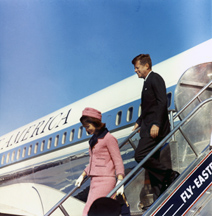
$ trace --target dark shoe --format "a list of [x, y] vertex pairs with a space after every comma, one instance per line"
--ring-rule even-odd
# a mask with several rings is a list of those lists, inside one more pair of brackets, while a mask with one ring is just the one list
[[168, 169], [167, 174], [163, 182], [163, 184], [161, 190], [161, 194], [175, 181], [180, 174], [176, 171], [170, 170], [169, 171]]
[[168, 185], [172, 185], [170, 184], [172, 183], [177, 179], [180, 174], [176, 171], [172, 171], [171, 176], [170, 174], [170, 179], [169, 183], [171, 183]]
[[169, 186], [173, 183], [180, 174], [176, 171], [170, 170], [168, 170], [166, 176], [164, 180], [164, 184], [167, 184]]
[[141, 209], [144, 211], [147, 211], [148, 209], [152, 204], [151, 204], [147, 206], [145, 206]]
[[138, 209], [144, 211], [146, 211], [153, 203], [150, 204], [146, 206], [143, 205], [143, 203], [139, 203], [138, 205]]

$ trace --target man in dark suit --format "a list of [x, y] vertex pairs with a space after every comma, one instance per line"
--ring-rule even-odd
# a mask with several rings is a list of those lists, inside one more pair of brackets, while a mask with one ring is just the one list
[[[139, 163], [170, 131], [170, 126], [168, 117], [167, 104], [166, 88], [165, 83], [162, 77], [158, 74], [152, 71], [152, 64], [150, 56], [147, 54], [140, 54], [133, 59], [132, 63], [139, 78], [144, 78], [144, 83], [141, 98], [142, 114], [137, 120], [133, 129], [134, 130], [140, 126], [140, 138], [139, 143], [135, 152], [135, 160]], [[159, 149], [155, 154], [148, 159], [143, 166], [148, 172], [152, 189], [153, 195], [155, 201], [173, 181], [178, 177], [179, 173], [167, 168], [160, 163], [159, 159], [160, 153]]]

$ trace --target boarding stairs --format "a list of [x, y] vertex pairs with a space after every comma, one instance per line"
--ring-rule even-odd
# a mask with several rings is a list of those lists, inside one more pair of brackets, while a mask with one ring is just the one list
[[[139, 141], [139, 136], [138, 129], [132, 133], [126, 138], [119, 143], [121, 154], [125, 165], [126, 175], [123, 181], [110, 192], [106, 197], [111, 197], [121, 185], [125, 185], [125, 192], [127, 199], [130, 204], [131, 215], [161, 215], [165, 216], [184, 215], [210, 215], [212, 210], [212, 151], [209, 146], [212, 130], [212, 82], [211, 77], [208, 78], [208, 64], [209, 64], [211, 73], [212, 63], [207, 63], [205, 65], [197, 66], [191, 70], [186, 71], [179, 81], [175, 91], [175, 106], [177, 110], [171, 110], [170, 120], [172, 130], [138, 165], [134, 160], [134, 151]], [[174, 170], [178, 171], [181, 174], [158, 199], [153, 204], [153, 197], [151, 193], [151, 187], [148, 176], [142, 166], [158, 149], [161, 149], [161, 162]], [[74, 212], [67, 212], [62, 205], [78, 188], [76, 187], [68, 193], [51, 209], [44, 216], [51, 215], [59, 207], [65, 216], [74, 215]], [[194, 75], [205, 67], [206, 69], [202, 72], [206, 73], [198, 83], [191, 79], [199, 77]], [[151, 206], [145, 211], [141, 210], [143, 206]]]

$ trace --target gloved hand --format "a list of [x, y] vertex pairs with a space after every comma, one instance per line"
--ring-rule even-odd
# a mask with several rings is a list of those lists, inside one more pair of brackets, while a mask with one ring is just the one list
[[[121, 196], [124, 192], [124, 185], [123, 185], [117, 190], [116, 194], [119, 195], [120, 194]], [[122, 180], [117, 180], [116, 187], [121, 181]]]
[[82, 182], [84, 178], [83, 175], [82, 176], [81, 174], [77, 180], [76, 179], [75, 186], [80, 187]]

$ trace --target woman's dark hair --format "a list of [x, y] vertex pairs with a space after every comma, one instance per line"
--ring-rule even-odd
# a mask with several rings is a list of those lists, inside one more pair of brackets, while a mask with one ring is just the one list
[[99, 119], [87, 116], [82, 116], [80, 119], [80, 121], [82, 124], [89, 123], [93, 125], [96, 129], [96, 132], [100, 131], [101, 129], [105, 128], [105, 123], [102, 123], [100, 119], [99, 121]]

